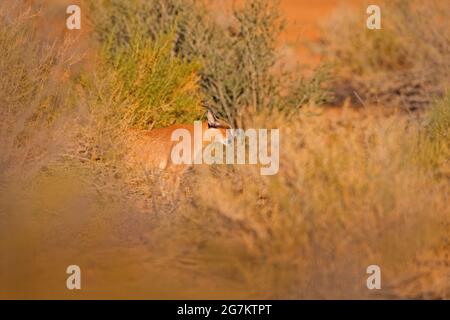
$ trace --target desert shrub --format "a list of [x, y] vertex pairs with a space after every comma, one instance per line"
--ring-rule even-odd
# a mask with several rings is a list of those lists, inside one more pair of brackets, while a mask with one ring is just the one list
[[446, 178], [450, 177], [450, 96], [448, 92], [442, 99], [436, 99], [430, 109], [430, 110], [425, 119], [425, 123], [426, 129], [421, 136], [420, 142], [418, 146], [418, 154], [421, 155], [420, 160], [423, 165], [428, 166], [437, 170], [437, 175]]
[[351, 96], [357, 101], [361, 99], [370, 104], [401, 106], [411, 110], [431, 105], [435, 97], [441, 97], [450, 83], [450, 73], [449, 22], [449, 4], [441, 1], [430, 1], [426, 3], [419, 1], [395, 0], [397, 1], [383, 1], [379, 4], [382, 11], [382, 30], [368, 30], [360, 13], [365, 11], [367, 5], [348, 12], [338, 11], [327, 23], [323, 31], [323, 54], [338, 66], [339, 77], [335, 85], [339, 97]]
[[[74, 298], [64, 286], [67, 266], [75, 261], [85, 270], [89, 281], [80, 294], [84, 298], [372, 298], [366, 287], [366, 266], [377, 263], [382, 268], [383, 280], [381, 297], [410, 298], [449, 298], [448, 263], [449, 198], [448, 161], [448, 97], [436, 103], [427, 115], [425, 124], [401, 114], [380, 115], [377, 110], [368, 108], [357, 114], [348, 109], [330, 117], [316, 108], [305, 108], [303, 113], [290, 114], [266, 107], [245, 109], [245, 98], [226, 98], [227, 103], [237, 101], [234, 112], [252, 127], [281, 128], [280, 172], [273, 177], [261, 177], [255, 166], [231, 166], [195, 167], [185, 178], [176, 199], [163, 197], [164, 191], [170, 191], [157, 174], [127, 167], [120, 159], [127, 141], [121, 139], [130, 127], [147, 127], [171, 124], [179, 108], [196, 108], [199, 104], [195, 59], [203, 59], [202, 55], [182, 56], [184, 42], [179, 31], [174, 31], [172, 13], [167, 16], [170, 32], [160, 30], [148, 38], [135, 31], [119, 39], [107, 28], [102, 32], [101, 51], [92, 61], [94, 70], [84, 70], [73, 87], [61, 75], [67, 71], [64, 46], [51, 46], [34, 38], [30, 16], [15, 19], [5, 18], [1, 9], [0, 50], [2, 54], [0, 87], [6, 94], [0, 97], [1, 114], [2, 176], [0, 198], [0, 251], [8, 253], [0, 261], [0, 277], [7, 290], [0, 292], [0, 297], [37, 298]], [[310, 100], [323, 100], [319, 73], [317, 80], [293, 85], [294, 99], [287, 104], [296, 106]], [[66, 142], [87, 143], [87, 155], [71, 150], [59, 158]], [[37, 171], [42, 174], [15, 185], [3, 178]], [[217, 81], [237, 81], [239, 75], [233, 74]], [[223, 82], [222, 88], [242, 85]], [[387, 65], [397, 65], [400, 60], [390, 60]], [[223, 51], [233, 57], [236, 51]], [[182, 112], [193, 119], [195, 114]]]
[[[177, 56], [201, 63], [199, 74], [201, 78], [200, 85], [207, 101], [213, 109], [226, 119], [235, 124], [239, 121], [239, 109], [254, 108], [259, 111], [275, 108], [290, 108], [311, 102], [319, 104], [325, 100], [326, 94], [318, 93], [318, 89], [325, 91], [323, 84], [329, 78], [324, 78], [322, 73], [310, 79], [302, 76], [300, 72], [292, 72], [288, 73], [284, 70], [277, 70], [277, 63], [280, 58], [278, 50], [278, 38], [284, 27], [284, 22], [281, 16], [276, 2], [269, 0], [254, 0], [246, 2], [242, 7], [237, 7], [229, 14], [227, 23], [219, 23], [208, 11], [208, 6], [203, 3], [189, 0], [172, 0], [168, 1], [154, 0], [148, 1], [135, 0], [127, 2], [115, 1], [92, 2], [92, 19], [98, 38], [101, 42], [112, 41], [111, 51], [114, 51], [132, 39], [134, 32], [154, 41], [164, 34], [175, 33], [173, 52]], [[296, 83], [295, 88], [291, 88], [291, 83]]]
[[[333, 101], [334, 95], [330, 87], [330, 79], [332, 78], [333, 68], [330, 64], [323, 64], [316, 68], [310, 77], [299, 76], [297, 77], [288, 76], [286, 80], [288, 84], [287, 89], [287, 93], [282, 102], [282, 109], [286, 109], [295, 112], [299, 108], [306, 104], [320, 106]], [[300, 76], [300, 70], [296, 73]]]
[[[14, 5], [2, 4], [0, 8], [0, 53], [2, 57], [0, 64], [0, 89], [2, 93], [0, 99], [0, 143], [2, 147], [0, 158], [1, 176], [19, 177], [38, 172], [47, 163], [59, 155], [66, 143], [70, 139], [69, 120], [73, 118], [73, 87], [67, 75], [71, 67], [78, 61], [77, 57], [72, 56], [70, 39], [51, 42], [40, 40], [36, 31], [36, 22], [38, 15], [19, 2]], [[66, 136], [60, 136], [62, 131], [66, 131]]]
[[123, 119], [128, 127], [143, 128], [163, 127], [175, 123], [185, 123], [192, 122], [202, 116], [204, 111], [200, 109], [200, 96], [197, 84], [199, 80], [197, 74], [200, 64], [196, 61], [189, 62], [181, 57], [175, 57], [173, 53], [175, 41], [174, 28], [178, 10], [182, 9], [181, 3], [186, 1], [144, 1], [135, 0], [127, 2], [117, 1], [111, 1], [87, 2], [90, 6], [90, 17], [94, 25], [95, 36], [100, 44], [102, 52], [101, 60], [108, 62], [101, 72], [110, 84], [109, 91], [114, 92], [113, 105], [120, 108], [111, 112]]
[[[78, 180], [79, 175], [92, 175], [92, 171], [78, 170], [75, 176], [65, 172], [59, 179], [44, 177], [37, 183], [24, 210], [15, 199], [23, 196], [19, 192], [7, 202], [12, 213], [23, 212], [16, 219], [28, 222], [22, 230], [2, 219], [3, 235], [12, 235], [0, 244], [5, 251], [16, 249], [19, 254], [0, 263], [9, 277], [3, 282], [21, 290], [13, 291], [8, 297], [40, 297], [70, 297], [66, 289], [60, 287], [65, 280], [60, 273], [75, 258], [91, 275], [88, 287], [80, 293], [87, 298], [248, 298], [448, 298], [448, 218], [450, 214], [447, 202], [450, 192], [448, 180], [436, 176], [433, 171], [415, 161], [420, 137], [428, 129], [416, 120], [396, 114], [386, 117], [371, 109], [365, 114], [344, 110], [342, 114], [329, 118], [316, 108], [290, 119], [283, 113], [260, 114], [251, 117], [252, 125], [271, 123], [275, 127], [282, 128], [280, 170], [274, 177], [260, 177], [258, 168], [253, 166], [213, 167], [196, 167], [185, 179], [186, 195], [181, 195], [180, 204], [168, 212], [163, 202], [142, 209], [137, 201], [119, 188], [105, 189], [116, 185], [112, 176], [105, 184], [95, 176], [98, 189], [94, 193]], [[366, 289], [366, 267], [377, 263], [382, 269], [382, 291], [377, 295]], [[43, 271], [38, 274], [25, 272], [36, 268]], [[37, 250], [43, 253], [37, 258], [31, 253]], [[31, 283], [36, 290], [27, 291]], [[17, 264], [13, 268], [5, 262]]]
[[450, 91], [441, 99], [436, 101], [430, 111], [428, 118], [427, 130], [430, 137], [435, 140], [443, 142], [448, 144], [450, 141]]
[[[104, 220], [124, 204], [131, 194], [127, 179], [120, 180], [115, 176], [118, 172], [113, 161], [95, 161], [96, 155], [88, 158], [81, 149], [91, 149], [99, 141], [106, 143], [106, 137], [113, 131], [110, 126], [111, 105], [107, 105], [106, 96], [93, 96], [99, 94], [110, 94], [108, 84], [93, 80], [106, 80], [98, 70], [92, 74], [80, 67], [81, 56], [77, 45], [83, 39], [67, 36], [63, 38], [48, 37], [38, 24], [47, 18], [45, 10], [39, 12], [39, 6], [30, 6], [30, 1], [8, 1], [0, 3], [0, 91], [0, 200], [0, 250], [2, 254], [0, 261], [0, 296], [9, 298], [13, 296], [34, 297], [33, 290], [41, 278], [32, 276], [36, 270], [50, 263], [50, 268], [63, 267], [67, 248], [73, 254], [79, 254], [75, 246], [68, 245], [89, 228], [95, 228], [101, 242], [100, 230]], [[51, 253], [38, 265], [33, 257], [37, 251]], [[43, 281], [51, 284], [55, 277], [45, 275]], [[122, 151], [112, 149], [119, 144], [111, 144], [107, 151], [117, 153]], [[89, 95], [83, 90], [92, 85]], [[60, 243], [66, 244], [64, 250], [60, 250]], [[111, 135], [108, 139], [114, 139], [118, 135]], [[92, 144], [88, 138], [95, 138]], [[88, 139], [89, 145], [83, 145]]]
[[[450, 192], [448, 180], [436, 178], [432, 171], [417, 165], [415, 159], [419, 156], [416, 146], [424, 129], [416, 120], [409, 120], [400, 115], [382, 116], [371, 110], [366, 115], [354, 114], [349, 110], [331, 120], [313, 113], [288, 120], [283, 116], [269, 116], [272, 124], [281, 128], [282, 145], [279, 174], [272, 177], [260, 177], [257, 168], [236, 166], [232, 171], [225, 168], [213, 171], [197, 169], [192, 182], [192, 199], [183, 206], [167, 230], [172, 235], [166, 244], [174, 269], [182, 269], [181, 273], [201, 274], [202, 278], [188, 283], [187, 287], [206, 288], [214, 287], [226, 297], [265, 298], [350, 298], [375, 297], [366, 289], [366, 267], [377, 263], [383, 270], [383, 295], [391, 297], [432, 298], [446, 298], [449, 294], [447, 262], [449, 209], [445, 202]], [[269, 122], [260, 115], [258, 121]], [[227, 294], [234, 287], [233, 293]]]
[[114, 0], [102, 0], [100, 1], [86, 1], [89, 6], [89, 17], [94, 28], [95, 36], [101, 43], [110, 42], [109, 50], [113, 51], [128, 44], [138, 34], [146, 37], [152, 40], [156, 40], [162, 35], [173, 31], [181, 22], [196, 16], [194, 2], [190, 0], [170, 0], [166, 1], [158, 0], [151, 0], [147, 1], [137, 0], [126, 1]]
[[172, 36], [160, 37], [156, 42], [141, 37], [135, 36], [128, 45], [117, 49], [113, 55], [109, 55], [109, 45], [105, 50], [106, 59], [110, 65], [106, 71], [114, 75], [113, 80], [115, 94], [113, 103], [118, 106], [123, 105], [126, 109], [114, 111], [120, 116], [124, 118], [130, 128], [148, 128], [168, 126], [176, 122], [183, 123], [192, 122], [202, 116], [203, 112], [201, 108], [197, 74], [198, 64], [194, 62], [188, 62], [171, 55], [172, 45]]
[[274, 67], [278, 58], [276, 47], [278, 38], [283, 28], [283, 21], [276, 5], [270, 1], [257, 0], [244, 3], [242, 8], [234, 10], [231, 14], [229, 25], [220, 27], [208, 16], [202, 24], [196, 24], [195, 20], [190, 20], [181, 27], [183, 31], [179, 46], [180, 53], [189, 57], [199, 57], [202, 64], [202, 86], [214, 108], [230, 120], [235, 120], [239, 109], [251, 106], [259, 111], [275, 107], [279, 102], [282, 80], [275, 75]]

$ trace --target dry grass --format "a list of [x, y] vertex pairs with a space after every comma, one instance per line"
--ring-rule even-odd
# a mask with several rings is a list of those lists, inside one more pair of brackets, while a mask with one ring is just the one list
[[[164, 172], [143, 172], [122, 161], [126, 146], [121, 138], [127, 128], [110, 113], [121, 109], [123, 101], [114, 100], [114, 75], [104, 74], [100, 68], [77, 77], [56, 77], [63, 71], [74, 74], [62, 58], [66, 47], [62, 42], [49, 47], [33, 36], [29, 16], [19, 15], [16, 21], [1, 19], [0, 51], [5, 59], [0, 61], [0, 85], [7, 93], [1, 99], [2, 167], [0, 190], [0, 298], [378, 298], [450, 298], [449, 261], [450, 178], [449, 161], [450, 103], [448, 95], [426, 113], [412, 116], [399, 112], [368, 108], [361, 111], [345, 109], [330, 117], [328, 112], [319, 108], [304, 108], [301, 113], [289, 114], [275, 111], [241, 112], [248, 127], [281, 128], [280, 172], [274, 177], [261, 177], [255, 166], [196, 167], [185, 177], [181, 191], [175, 194], [164, 183]], [[77, 263], [82, 269], [82, 291], [74, 292], [65, 289], [66, 266]], [[375, 293], [366, 289], [366, 267], [377, 263], [382, 269], [382, 290]], [[12, 61], [20, 68], [11, 69]]]
[[[1, 179], [27, 177], [29, 173], [35, 173], [57, 156], [58, 149], [64, 148], [71, 135], [70, 127], [73, 108], [72, 93], [70, 74], [74, 75], [73, 68], [80, 59], [73, 53], [73, 40], [67, 38], [63, 41], [38, 41], [34, 27], [37, 19], [35, 13], [20, 6], [1, 5], [2, 13], [0, 17], [1, 30], [0, 35], [0, 49], [2, 56], [0, 63], [0, 71], [2, 75], [0, 82], [0, 89], [2, 93], [0, 100], [0, 111], [1, 121], [0, 126], [2, 151], [0, 157]], [[66, 132], [65, 136], [61, 136], [60, 132]]]
[[234, 168], [233, 173], [226, 170], [217, 176], [207, 172], [196, 178], [191, 202], [179, 212], [176, 234], [172, 233], [169, 252], [179, 252], [173, 260], [193, 274], [201, 274], [200, 286], [206, 277], [222, 285], [221, 290], [232, 288], [253, 298], [357, 298], [378, 297], [365, 288], [365, 268], [371, 264], [379, 264], [383, 271], [384, 290], [379, 297], [445, 298], [449, 295], [448, 276], [448, 221], [450, 214], [446, 201], [450, 194], [449, 175], [436, 177], [433, 172], [417, 166], [417, 157], [424, 146], [418, 143], [421, 130], [416, 120], [409, 120], [400, 115], [380, 116], [372, 111], [362, 115], [347, 110], [337, 119], [331, 121], [320, 115], [304, 115], [290, 122], [283, 118], [264, 119], [263, 123], [282, 128], [282, 143], [281, 167], [278, 176], [262, 179], [255, 168]]
[[355, 95], [355, 91], [367, 104], [391, 105], [411, 110], [430, 106], [434, 98], [442, 96], [450, 84], [450, 33], [449, 17], [450, 5], [445, 1], [438, 1], [395, 0], [393, 1], [379, 1], [382, 15], [382, 30], [368, 30], [360, 14], [367, 8], [368, 3], [355, 10], [343, 8], [326, 22], [323, 32], [322, 53], [337, 65], [338, 77], [335, 82], [337, 97], [352, 96], [356, 102], [360, 102]]
[[[422, 150], [437, 150], [422, 144], [435, 143], [421, 138], [425, 131], [417, 120], [394, 114], [387, 117], [374, 111], [362, 114], [347, 110], [337, 119], [330, 119], [314, 110], [289, 121], [282, 116], [261, 117], [261, 123], [282, 127], [281, 167], [278, 176], [261, 178], [257, 168], [247, 166], [204, 168], [197, 168], [184, 180], [184, 194], [177, 197], [175, 207], [172, 198], [165, 198], [153, 189], [149, 201], [148, 194], [127, 196], [128, 187], [118, 187], [130, 182], [131, 175], [101, 180], [105, 187], [95, 189], [77, 176], [52, 174], [34, 187], [27, 197], [6, 201], [18, 224], [3, 236], [27, 229], [27, 234], [15, 246], [23, 245], [19, 258], [22, 263], [28, 262], [27, 275], [16, 269], [9, 280], [23, 290], [7, 296], [26, 297], [203, 298], [449, 298], [448, 275], [448, 227], [450, 212], [447, 205], [450, 194], [449, 172], [439, 171], [448, 165], [448, 160], [437, 167], [422, 166], [423, 160], [435, 157], [436, 152], [423, 154]], [[86, 271], [85, 290], [75, 296], [64, 289], [64, 266], [76, 262]], [[375, 294], [365, 288], [365, 268], [371, 264], [378, 264], [383, 270], [383, 290]], [[34, 283], [36, 290], [25, 295], [28, 282]], [[160, 181], [157, 175], [150, 178], [154, 187]], [[33, 270], [40, 270], [39, 276], [32, 274]], [[33, 219], [20, 221], [26, 215]], [[11, 241], [6, 252], [11, 252]]]

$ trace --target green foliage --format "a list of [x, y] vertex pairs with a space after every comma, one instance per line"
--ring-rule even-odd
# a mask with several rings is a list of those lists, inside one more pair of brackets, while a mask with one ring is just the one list
[[173, 38], [170, 34], [153, 41], [137, 35], [131, 39], [129, 44], [112, 49], [110, 43], [106, 44], [104, 50], [105, 58], [108, 62], [106, 72], [111, 74], [114, 96], [114, 104], [123, 106], [120, 116], [125, 120], [129, 127], [145, 129], [144, 128], [162, 127], [177, 123], [191, 123], [202, 116], [203, 112], [200, 106], [200, 96], [198, 88], [198, 77], [196, 73], [199, 67], [198, 63], [186, 61], [172, 55]]
[[443, 99], [436, 101], [432, 107], [428, 116], [429, 120], [427, 127], [429, 136], [434, 140], [442, 141], [450, 145], [450, 92], [447, 92]]
[[420, 161], [426, 166], [430, 166], [434, 168], [439, 176], [445, 176], [450, 177], [450, 105], [450, 92], [447, 92], [443, 98], [435, 101], [433, 105], [431, 106], [426, 118], [427, 122], [424, 133], [422, 137], [418, 152]]
[[[238, 115], [249, 108], [259, 111], [275, 108], [289, 108], [310, 102], [321, 103], [323, 99], [310, 98], [322, 94], [317, 91], [327, 79], [315, 75], [313, 80], [304, 78], [298, 73], [287, 73], [281, 70], [276, 70], [279, 54], [277, 47], [279, 36], [284, 27], [284, 21], [279, 11], [277, 2], [270, 0], [258, 0], [246, 1], [243, 7], [230, 12], [226, 23], [219, 23], [208, 11], [208, 7], [202, 2], [187, 0], [134, 0], [126, 2], [114, 0], [91, 2], [92, 12], [91, 16], [99, 41], [111, 43], [109, 50], [113, 53], [126, 44], [130, 44], [137, 33], [144, 39], [155, 41], [166, 35], [175, 33], [173, 53], [181, 58], [200, 63], [199, 75], [202, 92], [211, 107], [224, 118], [236, 124]], [[290, 92], [292, 81], [298, 85]], [[309, 81], [317, 82], [320, 78], [321, 84], [317, 85]], [[299, 90], [306, 94], [298, 95]]]
[[252, 107], [259, 112], [280, 105], [280, 95], [283, 83], [281, 77], [275, 75], [274, 68], [277, 61], [277, 41], [284, 26], [284, 22], [274, 1], [254, 0], [246, 2], [243, 8], [234, 10], [231, 15], [231, 23], [227, 26], [221, 26], [206, 17], [202, 19], [200, 23], [191, 20], [183, 26], [180, 47], [180, 53], [188, 57], [198, 57], [203, 65], [202, 74], [202, 87], [212, 106], [224, 116], [231, 120], [235, 120], [241, 108]]
[[127, 1], [117, 0], [88, 0], [90, 20], [92, 21], [96, 38], [102, 43], [107, 42], [111, 42], [111, 49], [114, 50], [130, 43], [131, 39], [138, 34], [155, 41], [159, 36], [172, 32], [174, 28], [195, 15], [194, 4], [193, 0], [131, 0]]

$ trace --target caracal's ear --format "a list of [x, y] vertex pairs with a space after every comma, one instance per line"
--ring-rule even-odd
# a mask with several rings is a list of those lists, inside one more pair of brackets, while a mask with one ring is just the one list
[[220, 129], [218, 128], [225, 129], [230, 129], [232, 128], [229, 124], [222, 120], [218, 119], [217, 118], [212, 111], [208, 109], [207, 115], [208, 125], [209, 128], [215, 128]]
[[216, 117], [210, 109], [208, 109], [207, 113], [207, 117], [208, 127], [211, 128], [216, 128], [220, 127], [220, 123]]
[[207, 117], [208, 127], [211, 128], [216, 128], [231, 129], [231, 126], [227, 123], [223, 121], [218, 119], [211, 109], [206, 101], [202, 101], [202, 105], [206, 110], [207, 108]]

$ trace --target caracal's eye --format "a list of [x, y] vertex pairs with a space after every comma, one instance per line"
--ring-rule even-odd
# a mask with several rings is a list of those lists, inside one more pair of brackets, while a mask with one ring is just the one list
[[224, 144], [226, 145], [230, 145], [232, 144], [234, 139], [234, 135], [232, 131], [231, 130], [227, 130], [225, 134]]
[[225, 144], [225, 146], [230, 144], [230, 139], [225, 137], [226, 138], [222, 137], [221, 142], [224, 146]]

